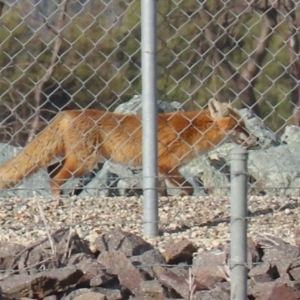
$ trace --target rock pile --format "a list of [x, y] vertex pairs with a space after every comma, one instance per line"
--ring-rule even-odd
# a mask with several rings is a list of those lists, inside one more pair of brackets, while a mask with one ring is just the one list
[[[7, 243], [0, 245], [1, 294], [0, 299], [8, 300], [17, 299], [48, 299], [81, 300], [100, 299], [107, 300], [136, 299], [191, 299], [198, 300], [213, 299], [226, 300], [230, 298], [229, 244], [215, 248], [209, 251], [201, 252], [187, 239], [168, 242], [165, 246], [164, 252], [161, 253], [140, 237], [130, 233], [119, 230], [110, 231], [98, 236], [92, 246], [68, 229], [61, 229], [44, 239], [26, 247], [17, 244]], [[300, 269], [299, 265], [300, 251], [298, 247], [286, 243], [278, 238], [268, 236], [256, 243], [249, 239], [248, 244], [248, 297], [253, 300], [300, 299]]]

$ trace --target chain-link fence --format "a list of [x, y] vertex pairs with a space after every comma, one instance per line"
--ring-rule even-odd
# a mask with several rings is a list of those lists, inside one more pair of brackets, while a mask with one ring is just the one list
[[[65, 264], [72, 247], [62, 253], [63, 260], [53, 261], [58, 246], [54, 237], [62, 227], [75, 230], [81, 238], [93, 244], [99, 233], [118, 228], [142, 236], [141, 227], [150, 221], [149, 235], [161, 234], [148, 241], [162, 251], [171, 239], [189, 238], [197, 248], [187, 248], [200, 261], [201, 252], [219, 250], [233, 238], [235, 247], [245, 250], [236, 260], [240, 271], [238, 278], [249, 267], [251, 280], [259, 281], [252, 265], [264, 267], [263, 252], [258, 240], [262, 238], [282, 246], [276, 239], [281, 238], [292, 244], [297, 244], [299, 174], [300, 116], [299, 10], [297, 1], [227, 1], [167, 0], [151, 1], [89, 0], [74, 1], [0, 0], [0, 91], [1, 141], [0, 194], [2, 198], [0, 241], [27, 244], [46, 236], [52, 252], [40, 261], [24, 261], [24, 257], [40, 243], [34, 243], [24, 249], [7, 251], [15, 254], [12, 260], [1, 267], [6, 281], [13, 274], [46, 270]], [[203, 281], [202, 274], [192, 261], [181, 259], [190, 270], [185, 293], [177, 289], [179, 285], [164, 281], [160, 268], [145, 277], [159, 280], [164, 287], [163, 296], [170, 298], [180, 296], [186, 299], [201, 299], [201, 285], [212, 290], [216, 286]], [[232, 198], [245, 200], [241, 182], [233, 184], [230, 175], [230, 153], [236, 143], [249, 147], [248, 170], [241, 169], [237, 175], [248, 176], [248, 217], [244, 206], [230, 215], [230, 185], [235, 188]], [[229, 235], [230, 217], [235, 221], [248, 222], [248, 235], [256, 244], [257, 256], [244, 259], [247, 248], [240, 231]], [[288, 274], [293, 282], [298, 280], [296, 274], [288, 271], [292, 264], [288, 257], [280, 257], [289, 267], [277, 266], [277, 274], [260, 271], [270, 281]], [[226, 255], [216, 263], [221, 271], [210, 275], [215, 281], [229, 281], [228, 259]], [[52, 293], [9, 293], [5, 281], [1, 287], [7, 295], [40, 298]], [[125, 284], [121, 276], [118, 283], [128, 292], [123, 298], [138, 294], [135, 286]], [[146, 261], [152, 268], [155, 263], [166, 268], [174, 262], [166, 251], [164, 262]], [[252, 288], [251, 299], [259, 299]], [[144, 194], [144, 209], [139, 197]], [[209, 267], [216, 262], [208, 260]]]

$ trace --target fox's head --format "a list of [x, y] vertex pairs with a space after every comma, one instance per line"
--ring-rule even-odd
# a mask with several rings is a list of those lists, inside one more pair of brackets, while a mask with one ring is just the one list
[[217, 100], [213, 98], [209, 100], [208, 105], [210, 112], [211, 116], [221, 130], [223, 130], [227, 137], [235, 143], [243, 146], [247, 148], [254, 146], [258, 142], [258, 138], [249, 133], [247, 129], [244, 121], [241, 116], [230, 104], [226, 103], [222, 103]]

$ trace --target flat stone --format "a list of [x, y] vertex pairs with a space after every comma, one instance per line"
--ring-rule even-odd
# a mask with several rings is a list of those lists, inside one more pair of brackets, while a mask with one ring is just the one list
[[[177, 293], [185, 299], [190, 299], [189, 277], [187, 276], [182, 276], [178, 275], [170, 269], [168, 268], [164, 268], [160, 266], [154, 266], [153, 269], [155, 276], [160, 283], [165, 286], [176, 291], [176, 293]], [[206, 289], [195, 281], [194, 283], [195, 287], [195, 291], [203, 289]]]
[[140, 255], [149, 250], [153, 249], [152, 245], [148, 243], [143, 239], [141, 237], [131, 233], [117, 229], [105, 233], [102, 235], [96, 238], [94, 244], [97, 250], [101, 253], [105, 251], [116, 250], [123, 252], [125, 256], [130, 257], [136, 255]]
[[151, 277], [154, 278], [154, 274], [152, 268], [153, 266], [166, 264], [166, 261], [162, 254], [157, 250], [156, 249], [152, 249], [141, 254], [142, 255], [133, 256], [129, 258], [133, 265], [144, 272]]
[[273, 281], [279, 277], [278, 269], [277, 269], [276, 265], [272, 265], [268, 263], [262, 263], [253, 268], [249, 271], [248, 276], [258, 282], [266, 282]]
[[134, 267], [130, 261], [122, 251], [112, 250], [108, 252], [107, 251], [103, 252], [99, 255], [97, 260], [101, 264], [106, 267], [106, 272], [109, 274], [117, 275], [119, 280], [120, 284], [125, 287], [129, 290], [135, 295], [139, 293], [140, 289], [141, 283], [145, 280], [140, 271]]
[[226, 274], [224, 271], [226, 267], [226, 253], [218, 249], [213, 250], [209, 251], [199, 254], [194, 258], [192, 268], [192, 274], [195, 278], [195, 280], [208, 289], [214, 288], [216, 283], [221, 282], [226, 280]]
[[49, 295], [54, 294], [58, 291], [64, 291], [68, 290], [71, 286], [76, 284], [80, 279], [83, 275], [83, 271], [79, 270], [74, 266], [68, 266], [63, 268], [44, 271], [39, 273], [35, 275], [14, 275], [2, 281], [1, 284], [2, 292], [7, 296], [13, 298], [29, 297], [32, 298], [43, 298]]
[[102, 294], [94, 292], [86, 292], [88, 293], [84, 293], [74, 298], [74, 300], [107, 300], [106, 296]]
[[184, 262], [188, 264], [191, 264], [193, 260], [193, 255], [197, 250], [197, 249], [193, 243], [187, 239], [183, 239], [178, 241], [172, 240], [167, 242], [164, 249], [163, 255], [165, 259], [168, 264], [175, 264], [179, 263]]

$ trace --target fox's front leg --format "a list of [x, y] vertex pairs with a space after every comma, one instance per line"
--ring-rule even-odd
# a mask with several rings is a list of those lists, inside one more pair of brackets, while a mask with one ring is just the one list
[[[188, 195], [193, 195], [194, 189], [192, 185], [186, 180], [179, 171], [179, 167], [175, 167], [174, 169], [167, 171], [165, 169], [159, 168], [160, 175], [161, 174], [163, 174], [164, 178], [173, 186], [181, 190], [180, 194], [181, 196]], [[165, 187], [165, 191], [167, 194], [167, 190]]]
[[165, 173], [159, 169], [158, 182], [157, 180], [158, 184], [158, 195], [161, 196], [168, 196], [167, 189], [166, 180], [166, 176], [164, 175]]

